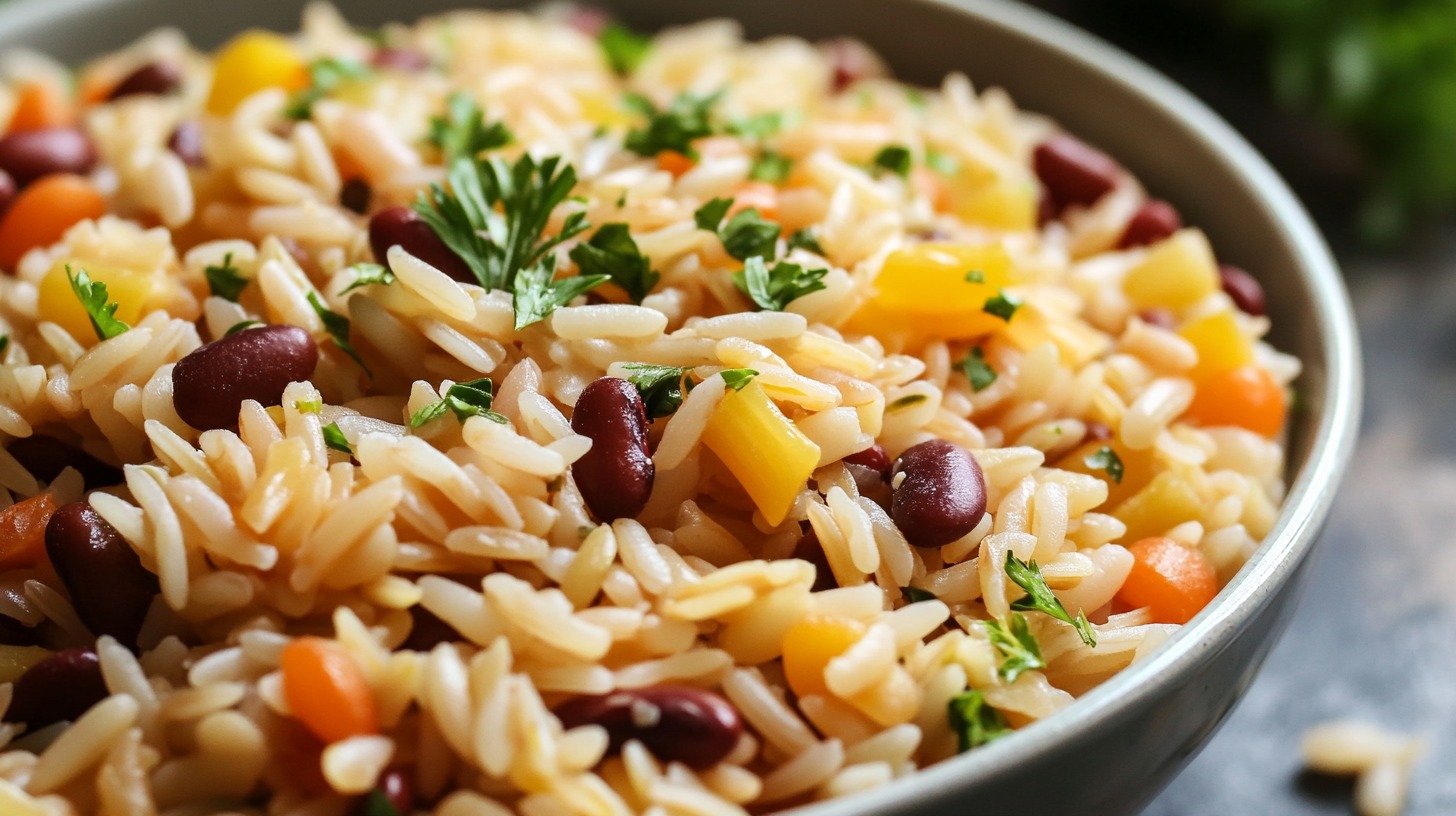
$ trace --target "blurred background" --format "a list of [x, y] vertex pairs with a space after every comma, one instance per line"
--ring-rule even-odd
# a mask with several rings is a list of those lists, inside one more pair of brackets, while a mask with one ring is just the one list
[[1353, 783], [1302, 773], [1298, 747], [1304, 729], [1334, 718], [1357, 718], [1427, 738], [1429, 751], [1415, 769], [1406, 816], [1447, 816], [1456, 812], [1456, 650], [1449, 641], [1456, 615], [1456, 411], [1456, 69], [1456, 0], [1035, 0], [1034, 4], [1110, 40], [1170, 75], [1223, 115], [1275, 164], [1319, 221], [1343, 268], [1362, 333], [1366, 393], [1362, 440], [1320, 544], [1308, 589], [1291, 626], [1231, 719], [1145, 816], [1350, 814]]

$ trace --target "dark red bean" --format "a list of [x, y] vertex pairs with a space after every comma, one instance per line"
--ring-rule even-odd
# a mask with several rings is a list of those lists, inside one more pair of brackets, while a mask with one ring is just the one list
[[1153, 244], [1171, 236], [1182, 227], [1181, 216], [1171, 204], [1157, 199], [1150, 199], [1142, 204], [1129, 221], [1119, 242], [1118, 247], [1123, 249]]
[[837, 588], [837, 580], [814, 530], [810, 526], [797, 542], [791, 557], [809, 562], [816, 567], [815, 578], [810, 590], [816, 592]]
[[382, 47], [371, 55], [370, 62], [375, 68], [396, 70], [403, 72], [417, 72], [427, 70], [432, 66], [432, 62], [428, 54], [418, 50], [398, 47]]
[[422, 606], [417, 604], [409, 609], [412, 621], [411, 631], [400, 648], [420, 652], [429, 652], [442, 643], [458, 642], [463, 639], [452, 626]]
[[377, 262], [386, 265], [387, 250], [398, 244], [412, 255], [430, 264], [457, 281], [476, 284], [475, 277], [463, 260], [450, 249], [415, 211], [408, 207], [393, 206], [374, 213], [369, 222], [369, 240]]
[[397, 768], [391, 768], [385, 770], [380, 776], [373, 791], [358, 800], [351, 812], [351, 816], [380, 816], [384, 811], [379, 806], [379, 802], [387, 803], [398, 816], [411, 816], [415, 809], [415, 798], [413, 781], [405, 771]]
[[831, 66], [831, 88], [833, 92], [839, 93], [863, 79], [884, 75], [884, 67], [877, 55], [864, 44], [854, 39], [843, 38], [828, 41], [823, 47], [827, 50]]
[[861, 466], [879, 472], [887, 481], [891, 473], [891, 462], [882, 446], [877, 443], [864, 450], [844, 457], [844, 462]]
[[159, 591], [157, 577], [143, 567], [137, 554], [118, 532], [84, 501], [61, 506], [50, 519], [45, 532], [46, 552], [68, 592], [78, 616], [97, 635], [109, 635], [132, 648], [154, 597]]
[[608, 754], [616, 754], [628, 740], [637, 739], [659, 759], [665, 762], [676, 761], [698, 770], [709, 768], [722, 761], [735, 747], [742, 733], [742, 725], [738, 711], [725, 699], [716, 693], [692, 686], [664, 685], [571, 699], [554, 711], [566, 728], [592, 724], [604, 727], [610, 738]]
[[88, 136], [79, 129], [67, 127], [58, 127], [15, 132], [0, 139], [0, 168], [9, 174], [17, 186], [22, 188], [41, 177], [56, 173], [86, 174], [94, 167], [97, 157], [94, 146]]
[[1229, 265], [1222, 265], [1219, 270], [1221, 285], [1224, 291], [1241, 311], [1254, 316], [1262, 316], [1266, 314], [1267, 303], [1265, 293], [1259, 281], [1242, 268]]
[[203, 132], [200, 124], [194, 120], [184, 120], [178, 124], [168, 139], [167, 146], [185, 164], [191, 167], [200, 167], [205, 165], [205, 159], [203, 151]]
[[28, 669], [15, 683], [11, 703], [4, 717], [5, 722], [24, 723], [32, 731], [63, 721], [73, 721], [91, 707], [108, 696], [97, 653], [92, 648], [73, 648], [56, 652]]
[[1138, 313], [1138, 317], [1146, 324], [1167, 330], [1174, 330], [1177, 325], [1177, 318], [1170, 310], [1159, 308], [1149, 308]]
[[1104, 423], [1094, 420], [1086, 423], [1085, 427], [1086, 429], [1083, 441], [1105, 441], [1111, 439], [1113, 434], [1109, 426]]
[[341, 188], [339, 196], [340, 205], [354, 212], [362, 215], [368, 212], [372, 198], [372, 190], [368, 182], [360, 178], [352, 178], [345, 181]]
[[970, 532], [983, 518], [986, 508], [986, 484], [981, 468], [968, 451], [953, 443], [943, 440], [928, 440], [906, 450], [894, 464], [895, 478], [900, 479], [894, 488], [891, 516], [911, 545], [922, 547], [935, 547], [950, 543]]
[[139, 67], [120, 81], [108, 96], [108, 101], [135, 95], [162, 95], [169, 94], [181, 87], [182, 73], [178, 66], [169, 62], [158, 61], [148, 63]]
[[1064, 134], [1059, 134], [1040, 144], [1035, 150], [1033, 156], [1034, 171], [1059, 208], [1072, 204], [1091, 205], [1114, 188], [1122, 171], [1120, 167], [1111, 157], [1075, 138]]
[[591, 449], [573, 464], [572, 470], [576, 483], [589, 509], [599, 521], [636, 517], [645, 506], [651, 494], [655, 471], [648, 443], [648, 422], [643, 402], [636, 388], [625, 380], [613, 377], [603, 377], [588, 385], [577, 401], [572, 419], [572, 430], [592, 440]]
[[0, 168], [0, 217], [2, 217], [9, 208], [18, 190], [16, 183], [9, 173]]
[[28, 471], [40, 481], [50, 483], [67, 467], [75, 468], [82, 476], [87, 491], [117, 485], [123, 481], [123, 473], [119, 468], [104, 462], [81, 449], [50, 436], [34, 435], [13, 440], [5, 449]]
[[191, 352], [176, 364], [172, 373], [174, 404], [179, 416], [199, 431], [235, 427], [243, 400], [253, 399], [266, 406], [277, 404], [289, 383], [309, 380], [318, 361], [317, 344], [303, 328], [289, 325], [270, 325], [248, 329], [205, 345]]

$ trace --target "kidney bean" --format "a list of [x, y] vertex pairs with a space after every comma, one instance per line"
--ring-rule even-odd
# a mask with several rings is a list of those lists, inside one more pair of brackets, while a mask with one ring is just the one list
[[388, 768], [380, 775], [373, 791], [358, 800], [351, 812], [351, 816], [379, 816], [380, 811], [373, 803], [381, 799], [389, 804], [397, 816], [409, 816], [414, 813], [415, 805], [414, 785], [412, 780], [405, 771], [397, 768]]
[[879, 473], [888, 481], [891, 473], [891, 463], [884, 449], [880, 444], [877, 443], [866, 449], [844, 457], [843, 462], [868, 468]]
[[1037, 207], [1037, 225], [1040, 229], [1057, 218], [1059, 207], [1045, 186], [1040, 186]]
[[839, 587], [836, 578], [815, 532], [812, 527], [808, 527], [796, 544], [791, 557], [811, 563], [816, 567], [815, 578], [810, 591], [818, 592]]
[[75, 502], [58, 508], [45, 529], [45, 541], [47, 554], [71, 597], [72, 604], [81, 620], [97, 635], [110, 635], [127, 646], [133, 646], [154, 597], [159, 591], [158, 578], [144, 567], [136, 553], [120, 534], [85, 502]]
[[566, 728], [592, 724], [604, 727], [610, 736], [608, 754], [616, 754], [628, 740], [637, 739], [660, 760], [681, 762], [694, 769], [707, 769], [722, 761], [735, 747], [742, 733], [742, 725], [738, 711], [725, 699], [716, 693], [692, 686], [662, 685], [573, 698], [557, 708], [554, 712]]
[[413, 49], [396, 47], [381, 47], [371, 55], [370, 62], [375, 68], [390, 69], [406, 72], [413, 72], [427, 70], [432, 64], [429, 56], [421, 51]]
[[1034, 171], [1060, 209], [1070, 204], [1091, 205], [1114, 188], [1122, 169], [1111, 157], [1075, 138], [1064, 134], [1059, 134], [1040, 144], [1035, 150], [1033, 156]]
[[1182, 220], [1176, 209], [1169, 203], [1156, 199], [1150, 199], [1142, 204], [1129, 221], [1117, 247], [1123, 249], [1153, 244], [1172, 235], [1182, 227]]
[[200, 167], [206, 165], [203, 150], [203, 132], [200, 124], [194, 120], [183, 120], [174, 129], [167, 142], [167, 147], [185, 164], [191, 167]]
[[458, 632], [448, 623], [420, 605], [416, 604], [408, 609], [413, 623], [410, 632], [400, 648], [420, 652], [428, 652], [441, 643], [457, 642], [463, 639]]
[[877, 55], [863, 43], [850, 38], [841, 38], [828, 41], [823, 46], [827, 51], [831, 66], [831, 88], [834, 93], [839, 93], [863, 79], [885, 75], [884, 66]]
[[88, 136], [78, 128], [56, 127], [12, 133], [0, 139], [0, 168], [9, 174], [17, 186], [22, 188], [41, 177], [56, 173], [86, 174], [95, 166], [97, 156], [94, 146]]
[[169, 62], [157, 61], [144, 64], [122, 79], [114, 88], [106, 98], [110, 101], [134, 95], [163, 95], [172, 93], [181, 86], [182, 73], [179, 67]]
[[277, 404], [289, 382], [306, 381], [311, 376], [318, 361], [317, 345], [309, 334], [301, 328], [289, 325], [271, 325], [248, 329], [205, 345], [191, 352], [176, 364], [172, 373], [174, 403], [179, 417], [198, 430], [229, 428], [237, 424], [238, 413], [244, 400], [253, 399], [264, 405]]
[[1265, 316], [1267, 304], [1265, 292], [1257, 279], [1241, 268], [1229, 265], [1221, 265], [1219, 271], [1222, 289], [1231, 299], [1237, 308], [1246, 313], [1255, 316]]
[[655, 471], [648, 444], [646, 411], [638, 391], [628, 381], [613, 377], [603, 377], [588, 385], [578, 399], [572, 419], [572, 430], [592, 440], [592, 448], [571, 467], [576, 483], [588, 507], [596, 518], [603, 521], [635, 517], [643, 510], [651, 494]]
[[18, 187], [10, 174], [2, 169], [0, 169], [0, 218], [4, 215], [13, 201], [18, 191]]
[[953, 443], [943, 440], [928, 440], [906, 450], [895, 463], [893, 468], [898, 484], [893, 481], [892, 518], [911, 544], [920, 547], [936, 547], [952, 542], [974, 529], [984, 516], [986, 508], [986, 484], [981, 468], [967, 450]]
[[75, 468], [83, 477], [85, 488], [90, 490], [117, 485], [124, 481], [121, 469], [102, 461], [81, 449], [50, 436], [34, 435], [13, 440], [5, 449], [38, 480], [48, 483], [52, 481], [67, 467]]
[[97, 653], [92, 648], [72, 648], [56, 652], [30, 667], [15, 683], [11, 703], [4, 717], [5, 722], [23, 723], [32, 731], [63, 721], [74, 721], [88, 709], [108, 696]]
[[369, 222], [369, 240], [377, 262], [385, 265], [388, 248], [397, 245], [401, 246], [412, 255], [430, 264], [456, 281], [476, 284], [476, 278], [462, 259], [444, 243], [427, 223], [411, 207], [393, 206], [374, 213]]
[[340, 205], [354, 212], [362, 215], [367, 213], [372, 199], [372, 190], [367, 181], [359, 178], [350, 178], [343, 183], [339, 195]]

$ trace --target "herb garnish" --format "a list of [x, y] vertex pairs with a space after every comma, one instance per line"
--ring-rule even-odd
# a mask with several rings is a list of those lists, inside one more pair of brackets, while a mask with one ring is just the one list
[[1013, 683], [1025, 671], [1045, 668], [1039, 645], [1035, 638], [1030, 632], [1025, 616], [1017, 612], [1011, 614], [1009, 626], [995, 620], [983, 622], [991, 642], [1003, 659], [998, 671], [1007, 683]]
[[238, 302], [241, 292], [248, 284], [250, 280], [242, 275], [240, 269], [232, 265], [232, 252], [226, 253], [220, 266], [209, 265], [205, 267], [204, 272], [212, 295], [217, 296], [234, 303]]
[[453, 412], [461, 423], [472, 416], [480, 416], [505, 425], [510, 421], [504, 416], [491, 410], [493, 399], [493, 382], [488, 378], [481, 378], [473, 381], [452, 384], [446, 391], [442, 399], [429, 404], [413, 413], [409, 420], [409, 427], [417, 428], [444, 415], [447, 410]]
[[996, 381], [998, 373], [985, 362], [983, 350], [979, 347], [973, 347], [967, 357], [961, 361], [960, 367], [967, 378], [974, 392], [979, 393]]
[[228, 337], [256, 326], [260, 326], [264, 325], [261, 321], [248, 319], [238, 322], [229, 327], [225, 332], [223, 336]]
[[119, 304], [110, 302], [106, 284], [99, 281], [93, 281], [82, 267], [78, 266], [73, 274], [71, 266], [67, 263], [65, 270], [73, 292], [84, 309], [99, 340], [106, 340], [117, 336], [129, 330], [130, 326], [114, 316]]
[[826, 256], [826, 252], [820, 243], [815, 230], [811, 227], [805, 227], [793, 233], [787, 241], [786, 251], [792, 251], [797, 248], [801, 248], [822, 256]]
[[923, 394], [910, 394], [897, 399], [886, 405], [885, 412], [894, 412], [914, 405], [925, 401], [928, 397]]
[[356, 273], [356, 279], [338, 294], [343, 295], [356, 289], [371, 285], [392, 285], [397, 278], [390, 269], [383, 265], [371, 263], [358, 263], [348, 268]]
[[692, 379], [687, 376], [690, 368], [638, 363], [629, 363], [622, 366], [625, 371], [631, 372], [626, 379], [639, 391], [649, 420], [665, 417], [675, 413], [694, 384]]
[[902, 586], [900, 589], [907, 603], [915, 603], [933, 600], [937, 600], [938, 596], [934, 593], [928, 590], [911, 586]]
[[701, 229], [715, 232], [719, 237], [727, 254], [741, 261], [746, 261], [753, 256], [776, 257], [776, 244], [782, 230], [778, 224], [763, 219], [756, 208], [748, 208], [740, 211], [723, 223], [723, 219], [734, 202], [732, 198], [714, 198], [694, 212], [695, 224]]
[[997, 710], [986, 704], [983, 694], [976, 689], [970, 689], [951, 699], [948, 705], [948, 718], [951, 729], [958, 736], [958, 752], [964, 752], [1013, 732], [1006, 718]]
[[0, 335], [0, 360], [3, 360], [5, 353], [8, 349], [10, 338], [9, 334]]
[[1008, 551], [1004, 569], [1009, 578], [1028, 594], [1011, 604], [1012, 610], [1039, 611], [1071, 625], [1075, 628], [1081, 640], [1089, 647], [1096, 647], [1096, 637], [1084, 612], [1073, 618], [1047, 585], [1035, 560], [1024, 562]]
[[294, 408], [301, 413], [308, 414], [321, 414], [322, 404], [322, 399], [311, 399], [309, 400], [296, 400], [292, 403]]
[[742, 368], [738, 369], [728, 369], [720, 372], [726, 386], [733, 391], [741, 391], [759, 372], [753, 369]]
[[359, 364], [366, 374], [372, 377], [372, 371], [353, 347], [350, 338], [351, 323], [348, 318], [327, 308], [316, 292], [310, 291], [307, 295], [307, 299], [337, 347]]
[[516, 273], [513, 287], [514, 329], [519, 330], [542, 320], [558, 308], [567, 304], [574, 298], [607, 281], [609, 277], [603, 274], [575, 276], [558, 281], [554, 280], [555, 260], [554, 256]]
[[614, 22], [603, 27], [598, 36], [598, 41], [608, 62], [614, 71], [621, 75], [628, 75], [635, 71], [650, 48], [652, 41], [650, 37], [640, 34], [621, 24]]
[[652, 157], [665, 150], [676, 151], [696, 160], [699, 156], [691, 144], [694, 140], [711, 135], [714, 131], [712, 120], [712, 109], [722, 95], [721, 91], [704, 97], [686, 92], [679, 93], [666, 109], [659, 109], [648, 97], [635, 93], [629, 93], [624, 98], [624, 105], [648, 119], [644, 127], [632, 129], [626, 136], [625, 147], [640, 155]]
[[1018, 309], [1022, 306], [1022, 300], [1002, 290], [998, 290], [997, 295], [987, 299], [983, 307], [983, 312], [993, 315], [1009, 322]]
[[773, 111], [736, 119], [728, 123], [723, 129], [727, 133], [760, 141], [776, 134], [782, 130], [787, 118], [783, 112]]
[[324, 57], [315, 60], [308, 66], [309, 86], [295, 93], [289, 100], [283, 111], [283, 115], [293, 120], [306, 120], [311, 117], [313, 105], [318, 101], [334, 91], [347, 80], [364, 78], [371, 73], [365, 65], [356, 61], [334, 57]]
[[803, 296], [826, 288], [823, 278], [827, 275], [828, 269], [805, 270], [801, 265], [780, 261], [770, 271], [762, 257], [754, 256], [747, 259], [743, 269], [732, 274], [734, 284], [762, 310], [783, 311], [789, 303]]
[[352, 455], [353, 450], [347, 439], [337, 424], [333, 422], [323, 426], [321, 430], [326, 446], [331, 449]]
[[979, 269], [972, 269], [965, 272], [964, 280], [969, 283], [984, 284], [986, 281], [985, 273]]
[[912, 156], [910, 151], [907, 147], [900, 145], [890, 145], [878, 150], [873, 159], [873, 166], [878, 170], [893, 172], [903, 178], [908, 176], [912, 168]]
[[443, 151], [447, 167], [458, 157], [474, 158], [484, 151], [505, 146], [513, 141], [513, 134], [501, 121], [485, 125], [483, 110], [467, 92], [457, 90], [447, 98], [444, 116], [432, 116], [426, 141]]
[[1084, 458], [1084, 463], [1087, 467], [1097, 470], [1104, 470], [1115, 484], [1120, 484], [1124, 475], [1124, 465], [1120, 458], [1110, 446], [1102, 446], [1099, 450]]
[[660, 279], [660, 275], [651, 269], [649, 259], [641, 253], [625, 223], [610, 223], [601, 226], [588, 242], [579, 244], [570, 251], [569, 256], [578, 266], [583, 275], [604, 275], [627, 293], [634, 303], [640, 304]]
[[380, 787], [372, 790], [364, 801], [361, 816], [403, 816]]
[[749, 177], [754, 180], [763, 181], [778, 184], [783, 183], [791, 173], [793, 166], [793, 161], [775, 151], [766, 149], [756, 158], [751, 167]]

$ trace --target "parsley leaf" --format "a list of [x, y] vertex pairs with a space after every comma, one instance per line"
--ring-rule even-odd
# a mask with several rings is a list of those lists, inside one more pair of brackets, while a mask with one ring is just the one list
[[979, 284], [984, 284], [986, 281], [985, 273], [979, 269], [971, 269], [966, 272], [964, 278], [965, 282]]
[[339, 313], [329, 310], [314, 291], [307, 293], [307, 300], [319, 317], [336, 346], [359, 364], [366, 374], [372, 377], [372, 371], [353, 347], [350, 338], [350, 320]]
[[1008, 322], [1010, 321], [1015, 313], [1023, 304], [1020, 299], [999, 289], [997, 295], [987, 299], [983, 307], [983, 312], [999, 317]]
[[447, 98], [445, 115], [431, 117], [426, 141], [443, 151], [447, 167], [458, 157], [474, 158], [484, 151], [505, 146], [513, 141], [513, 135], [504, 123], [496, 122], [486, 125], [484, 121], [484, 112], [469, 94], [463, 91], [456, 91]]
[[983, 350], [979, 347], [974, 347], [966, 358], [961, 361], [960, 366], [975, 393], [979, 393], [994, 383], [999, 374], [985, 362]]
[[733, 202], [733, 198], [714, 198], [697, 209], [694, 214], [695, 223], [699, 229], [715, 232], [731, 207]]
[[999, 671], [1006, 683], [1013, 683], [1025, 671], [1045, 668], [1039, 645], [1035, 638], [1030, 632], [1024, 615], [1014, 611], [1011, 616], [1009, 626], [999, 621], [982, 621], [993, 646], [1003, 657]]
[[793, 233], [787, 241], [787, 251], [791, 251], [797, 248], [801, 248], [822, 256], [826, 256], [826, 252], [819, 242], [815, 230], [811, 227], [805, 227]]
[[243, 289], [247, 286], [250, 280], [242, 275], [240, 269], [232, 265], [232, 253], [225, 253], [221, 266], [206, 266], [204, 272], [211, 294], [235, 303], [237, 302]]
[[418, 428], [444, 415], [449, 408], [442, 398], [429, 404], [416, 411], [410, 416], [408, 424], [411, 429]]
[[322, 404], [322, 399], [312, 399], [310, 400], [295, 400], [293, 404], [294, 408], [301, 413], [310, 414], [321, 414]]
[[762, 257], [756, 256], [747, 259], [743, 269], [732, 274], [735, 285], [762, 310], [783, 311], [789, 303], [803, 296], [826, 288], [823, 278], [827, 275], [828, 269], [805, 270], [801, 265], [784, 262], [777, 263], [772, 269], [768, 269]]
[[283, 110], [284, 116], [296, 120], [306, 120], [311, 117], [313, 104], [333, 92], [346, 81], [367, 77], [371, 72], [365, 65], [357, 61], [335, 57], [323, 57], [312, 62], [308, 68], [309, 85], [292, 96]]
[[409, 424], [410, 428], [417, 428], [444, 415], [447, 410], [453, 412], [461, 423], [472, 416], [483, 416], [498, 423], [505, 424], [509, 421], [505, 416], [491, 410], [493, 399], [493, 382], [488, 378], [481, 378], [473, 381], [452, 384], [446, 391], [444, 397], [418, 410], [410, 417]]
[[605, 275], [615, 284], [624, 290], [634, 303], [640, 304], [660, 279], [660, 275], [651, 269], [649, 259], [641, 253], [625, 223], [610, 223], [602, 226], [588, 242], [579, 244], [570, 251], [569, 256], [579, 267], [583, 275]]
[[900, 589], [907, 603], [916, 603], [938, 599], [937, 595], [931, 591], [911, 586], [902, 586]]
[[584, 275], [554, 281], [555, 259], [549, 256], [543, 261], [520, 271], [515, 276], [513, 290], [513, 304], [515, 315], [515, 329], [519, 330], [542, 320], [557, 308], [566, 304], [579, 295], [609, 280], [606, 274]]
[[754, 160], [749, 173], [750, 179], [778, 184], [782, 183], [787, 179], [793, 169], [793, 161], [773, 150], [765, 150]]
[[321, 429], [325, 444], [328, 448], [352, 455], [354, 451], [336, 422], [324, 425]]
[[724, 380], [727, 387], [734, 391], [741, 391], [759, 372], [753, 369], [741, 368], [739, 369], [728, 369], [720, 372]]
[[364, 801], [361, 816], [403, 816], [380, 787], [372, 790]]
[[256, 326], [264, 325], [261, 321], [255, 320], [245, 320], [234, 324], [226, 330], [223, 336], [228, 337]]
[[878, 151], [873, 158], [873, 166], [878, 170], [892, 172], [902, 177], [908, 177], [912, 167], [912, 156], [910, 151], [907, 147], [900, 145], [889, 145]]
[[1102, 446], [1099, 450], [1084, 458], [1084, 463], [1087, 467], [1097, 470], [1104, 470], [1115, 483], [1120, 484], [1124, 475], [1124, 465], [1120, 458], [1110, 446]]
[[99, 281], [93, 281], [82, 267], [78, 266], [74, 274], [69, 263], [65, 268], [71, 288], [86, 313], [99, 340], [106, 340], [117, 336], [129, 330], [130, 326], [114, 316], [119, 304], [110, 302], [106, 284]]
[[885, 412], [894, 412], [923, 402], [928, 398], [923, 394], [910, 394], [897, 399], [885, 406]]
[[343, 295], [356, 289], [371, 285], [390, 285], [394, 283], [396, 278], [393, 272], [385, 266], [372, 263], [358, 263], [349, 268], [356, 273], [356, 279], [338, 294]]
[[756, 208], [747, 208], [735, 214], [723, 224], [723, 219], [732, 205], [734, 199], [714, 198], [694, 212], [695, 223], [701, 229], [713, 231], [718, 235], [727, 253], [742, 262], [754, 256], [775, 257], [776, 244], [782, 230], [777, 223], [763, 219]]
[[948, 705], [948, 718], [951, 729], [958, 737], [958, 751], [962, 753], [1013, 732], [1003, 714], [986, 704], [983, 693], [974, 689], [970, 689], [951, 699]]
[[614, 22], [604, 26], [598, 35], [598, 41], [608, 62], [617, 74], [628, 75], [635, 71], [650, 49], [652, 41], [650, 37], [638, 33], [623, 25]]
[[1004, 568], [1008, 577], [1029, 594], [1011, 604], [1012, 610], [1040, 611], [1066, 623], [1073, 625], [1082, 641], [1089, 647], [1095, 647], [1097, 640], [1083, 611], [1073, 618], [1047, 585], [1035, 560], [1024, 562], [1008, 551]]
[[665, 150], [676, 151], [694, 159], [699, 157], [692, 145], [693, 140], [711, 135], [714, 131], [712, 120], [712, 109], [722, 95], [721, 91], [704, 97], [685, 92], [679, 93], [667, 108], [660, 109], [646, 96], [634, 93], [626, 95], [624, 101], [628, 108], [648, 119], [644, 127], [631, 129], [626, 137], [624, 147], [643, 156], [655, 156]]
[[692, 390], [693, 382], [688, 376], [689, 368], [638, 363], [628, 363], [621, 367], [630, 373], [626, 380], [639, 391], [649, 420], [670, 416], [680, 407], [686, 394]]

